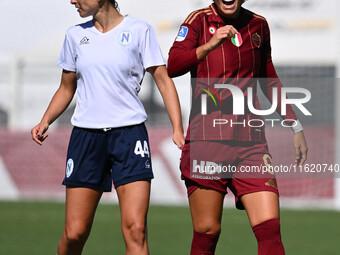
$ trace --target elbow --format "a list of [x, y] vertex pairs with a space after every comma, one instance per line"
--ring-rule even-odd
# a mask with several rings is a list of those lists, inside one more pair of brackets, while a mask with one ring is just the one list
[[168, 63], [167, 68], [169, 77], [172, 78], [178, 77], [187, 73], [190, 69], [183, 66], [181, 66], [181, 60], [171, 60], [170, 57]]
[[174, 67], [173, 66], [168, 64], [167, 68], [169, 77], [172, 78], [176, 77], [176, 73]]
[[169, 56], [167, 66], [168, 73], [169, 77], [174, 78], [180, 76], [184, 74], [183, 71], [185, 68], [184, 64], [185, 62], [185, 57], [186, 57], [184, 52], [180, 50], [176, 49], [171, 49], [169, 53]]
[[176, 65], [176, 61], [178, 63], [175, 57], [171, 56], [170, 55], [168, 61], [167, 65], [167, 69], [169, 77], [173, 78], [179, 76], [175, 74], [179, 73], [178, 72], [177, 68], [175, 67], [179, 65]]

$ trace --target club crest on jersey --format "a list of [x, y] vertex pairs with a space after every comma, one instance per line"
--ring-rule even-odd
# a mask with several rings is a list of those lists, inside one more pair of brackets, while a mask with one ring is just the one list
[[256, 47], [260, 48], [261, 44], [261, 36], [257, 33], [256, 33], [252, 35], [252, 40], [253, 42]]
[[240, 47], [242, 45], [243, 41], [240, 33], [236, 34], [235, 33], [235, 37], [232, 37], [231, 40], [232, 42], [235, 46]]
[[175, 41], [182, 42], [180, 41], [184, 41], [188, 33], [188, 28], [184, 26], [181, 26], [181, 27]]
[[127, 46], [131, 44], [132, 40], [132, 33], [128, 31], [124, 31], [120, 33], [119, 38], [119, 43], [124, 46]]
[[210, 26], [209, 29], [209, 33], [213, 35], [216, 33], [216, 28], [212, 26]]
[[74, 162], [72, 158], [71, 158], [69, 159], [68, 159], [66, 167], [66, 177], [69, 178], [73, 171], [74, 166]]

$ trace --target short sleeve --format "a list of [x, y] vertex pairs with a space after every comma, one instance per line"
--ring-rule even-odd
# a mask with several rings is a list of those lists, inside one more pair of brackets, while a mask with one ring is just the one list
[[57, 64], [60, 67], [66, 70], [75, 72], [76, 70], [75, 59], [76, 61], [76, 55], [72, 46], [72, 44], [69, 37], [67, 33], [66, 34], [65, 39], [62, 48]]
[[142, 60], [143, 66], [146, 69], [153, 66], [158, 66], [165, 65], [165, 61], [164, 59], [159, 45], [154, 31], [152, 27], [148, 25], [147, 31], [146, 29], [145, 34], [141, 41], [140, 46], [140, 52]]

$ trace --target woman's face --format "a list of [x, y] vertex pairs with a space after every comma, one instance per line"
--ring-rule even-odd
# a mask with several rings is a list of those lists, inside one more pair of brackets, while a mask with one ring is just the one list
[[70, 3], [74, 5], [79, 13], [80, 16], [83, 17], [93, 16], [98, 12], [99, 8], [99, 4], [98, 0], [70, 0]]
[[238, 17], [241, 6], [244, 1], [245, 0], [215, 0], [215, 3], [217, 7], [217, 9], [220, 15], [226, 18], [236, 18]]

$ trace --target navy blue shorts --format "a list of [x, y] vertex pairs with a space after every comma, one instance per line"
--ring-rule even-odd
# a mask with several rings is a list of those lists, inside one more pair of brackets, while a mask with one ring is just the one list
[[68, 149], [65, 177], [63, 183], [64, 185], [89, 188], [106, 191], [111, 191], [112, 187], [112, 180], [115, 187], [136, 181], [143, 180], [152, 179], [153, 175], [151, 163], [151, 159], [148, 136], [144, 123], [138, 125], [116, 128], [105, 131], [100, 129], [89, 129], [74, 127], [72, 132]]

